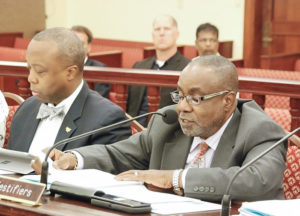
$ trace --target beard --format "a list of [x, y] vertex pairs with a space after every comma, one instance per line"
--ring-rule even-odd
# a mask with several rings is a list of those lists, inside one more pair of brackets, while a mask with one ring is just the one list
[[[179, 117], [179, 122], [182, 130], [185, 135], [190, 136], [194, 136], [192, 137], [198, 136], [204, 139], [206, 139], [211, 136], [215, 133], [221, 128], [224, 123], [225, 119], [225, 115], [222, 115], [218, 118], [213, 120], [207, 125], [203, 125], [201, 121], [197, 119], [191, 123], [189, 124], [184, 123]], [[184, 117], [184, 119], [190, 119], [192, 118], [187, 118], [186, 114]], [[180, 114], [180, 117], [183, 117], [184, 114]]]

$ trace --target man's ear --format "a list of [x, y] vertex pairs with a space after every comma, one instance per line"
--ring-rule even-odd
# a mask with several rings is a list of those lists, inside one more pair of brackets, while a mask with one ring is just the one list
[[232, 91], [231, 91], [225, 95], [224, 100], [224, 110], [226, 111], [230, 111], [235, 103], [236, 99], [236, 93]]
[[74, 79], [77, 75], [79, 73], [79, 69], [77, 65], [73, 65], [66, 68], [67, 77], [67, 80], [70, 81]]
[[87, 48], [87, 55], [88, 57], [91, 51], [92, 46], [91, 43], [88, 43]]

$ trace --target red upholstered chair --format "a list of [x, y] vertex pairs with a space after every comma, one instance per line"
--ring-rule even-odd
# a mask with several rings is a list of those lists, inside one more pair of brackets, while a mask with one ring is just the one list
[[10, 136], [10, 128], [13, 116], [15, 112], [19, 106], [17, 105], [15, 106], [9, 106], [9, 113], [6, 119], [6, 130], [5, 139], [4, 143], [3, 148], [7, 148], [7, 144]]
[[284, 178], [283, 183], [285, 199], [299, 199], [300, 197], [300, 147], [290, 144], [292, 145], [289, 145], [286, 157], [286, 163], [287, 167], [284, 173]]
[[[131, 125], [132, 134], [134, 134], [141, 131], [145, 130], [146, 128], [141, 125], [138, 121], [134, 120], [135, 121], [131, 121], [130, 125]], [[125, 114], [128, 119], [132, 119], [132, 116], [127, 113], [125, 113]]]
[[284, 130], [289, 131], [291, 130], [291, 115], [288, 109], [270, 108], [266, 107], [264, 111], [276, 122], [281, 126]]
[[[286, 156], [286, 169], [284, 173], [283, 185], [285, 198], [288, 199], [296, 199], [300, 198], [300, 138], [296, 136], [290, 137], [289, 143], [288, 150]], [[290, 131], [291, 125], [291, 116], [289, 110], [285, 109], [265, 108], [265, 112], [275, 121], [282, 126], [283, 130]]]
[[295, 63], [294, 70], [300, 72], [300, 59], [297, 59]]
[[[6, 120], [6, 131], [4, 144], [3, 148], [6, 148], [9, 139], [10, 133], [10, 128], [12, 119], [15, 112], [19, 106], [20, 105], [16, 105], [12, 106], [8, 106], [9, 108], [9, 113]], [[13, 100], [19, 104], [20, 104], [25, 100], [22, 97], [13, 93], [7, 92], [3, 92], [3, 94], [6, 99], [9, 98]]]
[[[300, 73], [298, 72], [287, 71], [269, 70], [258, 69], [242, 68], [238, 68], [238, 74], [242, 76], [258, 77], [265, 78], [283, 79], [288, 80], [296, 80], [300, 81]], [[270, 95], [266, 95], [265, 106], [267, 108], [289, 109], [289, 97], [279, 96]], [[252, 98], [251, 94], [247, 93], [240, 93], [240, 98]], [[300, 61], [299, 63], [299, 71], [300, 69]]]

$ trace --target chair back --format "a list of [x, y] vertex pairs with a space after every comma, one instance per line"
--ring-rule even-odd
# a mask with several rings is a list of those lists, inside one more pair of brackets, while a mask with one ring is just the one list
[[286, 169], [284, 173], [283, 186], [285, 199], [299, 199], [300, 197], [300, 147], [292, 144], [290, 144], [288, 148], [287, 154], [286, 157]]
[[8, 117], [7, 115], [6, 122], [6, 130], [5, 139], [4, 143], [3, 148], [7, 148], [7, 144], [10, 136], [10, 128], [12, 120], [14, 114], [18, 108], [20, 104], [24, 102], [24, 99], [20, 96], [16, 94], [8, 92], [3, 92], [3, 94], [7, 101], [8, 98], [16, 102], [19, 105], [10, 106], [8, 106], [9, 110]]
[[[130, 124], [131, 126], [132, 134], [134, 134], [141, 131], [145, 130], [146, 128], [141, 125], [138, 121], [134, 120], [133, 121], [132, 120]], [[127, 113], [125, 113], [125, 114], [128, 119], [132, 119], [132, 116]]]

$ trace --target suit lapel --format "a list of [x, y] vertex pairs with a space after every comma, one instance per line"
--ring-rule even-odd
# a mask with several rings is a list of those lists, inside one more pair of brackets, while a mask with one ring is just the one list
[[177, 130], [172, 140], [166, 143], [164, 148], [163, 151], [161, 165], [161, 169], [173, 169], [184, 168], [190, 148], [192, 141], [192, 137], [189, 137], [183, 134], [181, 130]]
[[172, 57], [170, 57], [172, 58], [168, 60], [166, 66], [163, 67], [162, 70], [174, 70], [174, 68], [181, 68], [179, 67], [180, 61], [180, 54], [177, 50], [177, 53]]
[[40, 121], [41, 120], [36, 118], [36, 117], [40, 107], [41, 103], [40, 102], [33, 108], [32, 112], [28, 112], [28, 116], [29, 115], [31, 116], [27, 118], [30, 119], [32, 119], [32, 123], [31, 121], [29, 128], [28, 126], [26, 130], [23, 131], [27, 134], [24, 136], [22, 136], [25, 140], [22, 141], [22, 144], [24, 141], [25, 146], [24, 144], [23, 150], [26, 152], [28, 152], [31, 144], [33, 140], [35, 134]]
[[220, 140], [217, 148], [214, 154], [213, 159], [211, 165], [211, 167], [219, 167], [224, 168], [228, 167], [228, 164], [224, 163], [224, 162], [228, 161], [232, 153], [234, 146], [236, 142], [236, 135], [238, 130], [240, 118], [240, 113], [238, 109], [236, 109], [232, 117], [232, 118], [226, 128]]
[[[56, 138], [55, 143], [64, 139], [71, 137], [77, 129], [76, 121], [82, 114], [83, 109], [85, 104], [85, 100], [87, 99], [88, 92], [89, 90], [86, 83], [84, 81], [84, 84], [79, 94], [74, 101], [69, 110], [63, 121]], [[57, 147], [57, 149], [61, 150], [65, 149], [66, 146], [62, 145], [62, 146]]]

